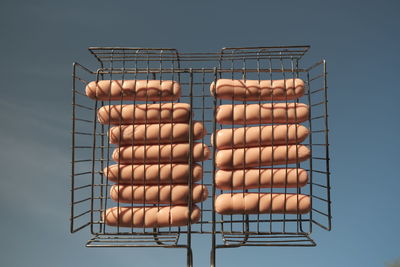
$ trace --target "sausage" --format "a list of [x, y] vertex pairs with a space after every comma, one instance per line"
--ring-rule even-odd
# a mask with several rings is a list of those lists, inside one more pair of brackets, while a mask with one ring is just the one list
[[271, 146], [248, 148], [244, 148], [220, 150], [216, 153], [215, 160], [217, 168], [226, 170], [265, 166], [274, 165], [280, 165], [298, 163], [307, 159], [310, 157], [310, 150], [305, 145], [290, 145], [288, 146], [284, 145], [282, 146]]
[[[156, 184], [188, 184], [189, 175], [190, 169], [188, 164], [157, 164], [135, 165], [120, 165], [116, 164], [108, 167], [104, 168], [103, 172], [110, 181], [122, 184], [149, 184], [147, 185]], [[203, 170], [201, 166], [197, 164], [192, 164], [192, 182], [196, 182], [201, 180], [203, 175]]]
[[231, 171], [227, 170], [218, 170], [215, 175], [215, 184], [217, 188], [224, 190], [242, 190], [246, 189], [269, 188], [291, 188], [302, 187], [306, 185], [308, 180], [307, 170], [299, 168], [280, 168], [278, 169], [266, 168], [264, 169], [257, 169], [235, 170]]
[[298, 78], [289, 78], [291, 79], [277, 80], [246, 80], [218, 79], [215, 86], [214, 81], [210, 87], [210, 93], [220, 99], [229, 100], [258, 101], [272, 101], [293, 100], [299, 98], [304, 95], [304, 81]]
[[[188, 163], [190, 154], [190, 145], [187, 143], [183, 144], [169, 144], [157, 145], [135, 146], [127, 146], [117, 147], [113, 152], [112, 157], [114, 161], [121, 163], [138, 164], [146, 163], [152, 164], [157, 163]], [[193, 161], [202, 161], [207, 160], [210, 155], [210, 151], [207, 145], [200, 143], [194, 143], [192, 149]]]
[[104, 106], [98, 109], [98, 119], [101, 124], [110, 124], [114, 125], [127, 124], [164, 123], [188, 123], [190, 116], [190, 105], [186, 103], [159, 103], [155, 104], [117, 105]]
[[[107, 209], [103, 215], [104, 223], [110, 226], [129, 227], [137, 227], [154, 228], [163, 227], [184, 226], [189, 224], [189, 210], [188, 206], [178, 205], [176, 206], [154, 207], [115, 207]], [[197, 206], [193, 205], [190, 217], [191, 224], [199, 221], [200, 217], [200, 210]]]
[[269, 213], [276, 214], [274, 213], [283, 214], [283, 213], [290, 214], [304, 214], [310, 212], [311, 206], [311, 201], [309, 196], [301, 194], [267, 193], [226, 193], [218, 196], [215, 201], [215, 209], [217, 213], [224, 214], [256, 214]]
[[[189, 185], [148, 185], [144, 186], [128, 185], [113, 185], [110, 190], [110, 196], [112, 200], [122, 203], [135, 203], [139, 204], [143, 203], [150, 204], [167, 204], [172, 205], [187, 204], [189, 195]], [[192, 188], [192, 202], [194, 203], [201, 202], [207, 199], [208, 191], [206, 187], [200, 184], [194, 184]]]
[[[190, 125], [186, 123], [165, 123], [167, 124], [127, 125], [113, 126], [109, 131], [109, 139], [111, 144], [125, 145], [149, 144], [159, 144], [176, 143], [189, 142], [189, 133]], [[192, 130], [194, 141], [204, 137], [206, 133], [203, 123], [199, 122], [194, 122], [193, 125]]]
[[218, 130], [216, 134], [216, 145], [217, 149], [226, 149], [234, 147], [235, 148], [252, 147], [272, 145], [298, 144], [304, 141], [309, 134], [309, 130], [305, 127], [301, 125], [292, 124], [290, 125], [273, 125], [246, 127], [227, 129]]
[[162, 81], [160, 80], [102, 80], [97, 82], [95, 81], [90, 82], [86, 87], [86, 94], [89, 98], [97, 100], [126, 100], [149, 101], [175, 101], [180, 97], [181, 91], [181, 87], [179, 83], [175, 81], [167, 80]]
[[275, 123], [300, 123], [306, 121], [309, 115], [309, 110], [307, 105], [302, 103], [265, 103], [263, 104], [253, 104], [221, 105], [217, 107], [216, 116], [216, 121], [221, 124], [234, 124], [238, 125], [248, 124]]

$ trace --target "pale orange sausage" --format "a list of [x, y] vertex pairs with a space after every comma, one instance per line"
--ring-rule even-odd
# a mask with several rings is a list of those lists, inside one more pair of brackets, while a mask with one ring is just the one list
[[[112, 200], [122, 203], [151, 204], [167, 204], [172, 205], [187, 204], [189, 195], [189, 185], [148, 185], [144, 186], [130, 185], [113, 185], [110, 190], [110, 196]], [[198, 184], [193, 184], [192, 191], [192, 202], [194, 203], [201, 202], [207, 199], [208, 191], [205, 186]]]
[[[141, 124], [137, 125], [121, 125], [110, 128], [109, 133], [109, 139], [111, 144], [126, 145], [138, 145], [146, 143], [147, 144], [160, 144], [189, 142], [189, 133], [190, 125], [186, 123], [166, 123], [164, 124], [149, 124], [145, 125]], [[194, 122], [192, 127], [193, 139], [196, 140], [201, 139], [207, 133], [202, 122]]]
[[307, 170], [299, 168], [283, 168], [275, 169], [268, 168], [264, 169], [229, 170], [218, 170], [215, 175], [215, 184], [217, 188], [224, 190], [241, 190], [245, 189], [268, 188], [291, 188], [302, 187], [306, 185], [308, 180]]
[[253, 104], [221, 105], [217, 107], [216, 116], [216, 121], [221, 124], [237, 124], [235, 125], [252, 124], [277, 123], [300, 123], [308, 120], [309, 110], [307, 105], [302, 103], [266, 103], [262, 104]]
[[296, 99], [304, 95], [304, 81], [298, 78], [289, 78], [291, 79], [279, 80], [243, 80], [221, 79], [217, 80], [216, 84], [213, 82], [210, 87], [211, 94], [220, 99], [230, 100], [259, 101], [268, 101], [275, 100], [273, 101], [291, 100]]
[[288, 146], [284, 145], [282, 146], [272, 146], [248, 148], [228, 149], [220, 150], [216, 153], [215, 160], [216, 166], [220, 169], [230, 170], [233, 169], [239, 169], [263, 166], [280, 165], [298, 163], [307, 159], [310, 157], [310, 150], [305, 145], [290, 145]]
[[110, 124], [114, 125], [127, 124], [164, 123], [188, 123], [190, 116], [190, 105], [185, 103], [158, 103], [156, 104], [147, 104], [125, 105], [114, 105], [101, 107], [98, 111], [98, 119], [101, 124]]
[[191, 215], [189, 216], [189, 208], [186, 206], [181, 206], [152, 207], [115, 207], [107, 209], [103, 215], [104, 223], [110, 226], [129, 227], [137, 227], [153, 228], [164, 227], [183, 226], [188, 225], [190, 217], [191, 224], [199, 221], [200, 217], [200, 210], [197, 206], [193, 205]]
[[[163, 163], [188, 163], [190, 155], [190, 145], [186, 143], [187, 144], [169, 144], [157, 145], [135, 146], [127, 146], [117, 147], [114, 151], [112, 155], [113, 160], [120, 163], [138, 164], [144, 163], [148, 164]], [[210, 155], [210, 151], [207, 145], [199, 143], [194, 143], [192, 150], [193, 161], [203, 161], [208, 159]]]
[[[122, 165], [115, 164], [103, 169], [104, 173], [109, 180], [121, 184], [149, 184], [147, 185], [156, 184], [188, 184], [189, 175], [190, 169], [188, 164], [157, 164], [135, 165]], [[192, 182], [196, 182], [201, 180], [203, 175], [203, 170], [201, 166], [197, 164], [193, 164], [192, 171]]]
[[180, 98], [181, 91], [181, 87], [179, 83], [175, 81], [167, 80], [162, 81], [160, 80], [102, 80], [97, 82], [95, 81], [90, 82], [86, 87], [86, 95], [90, 98], [97, 100], [126, 100], [149, 101], [174, 101]]
[[289, 214], [304, 214], [310, 212], [311, 208], [311, 201], [309, 196], [300, 194], [266, 193], [236, 193], [232, 194], [228, 193], [226, 194], [222, 194], [217, 197], [215, 201], [215, 208], [217, 213], [224, 214], [249, 214], [276, 213], [280, 214], [284, 213]]
[[240, 148], [272, 145], [297, 144], [303, 142], [309, 133], [308, 129], [301, 125], [291, 124], [289, 125], [273, 125], [275, 126], [268, 125], [260, 126], [235, 128], [218, 130], [216, 134], [216, 145], [217, 149]]

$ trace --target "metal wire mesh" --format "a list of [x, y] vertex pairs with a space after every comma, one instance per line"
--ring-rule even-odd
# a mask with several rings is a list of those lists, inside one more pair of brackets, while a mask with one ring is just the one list
[[[310, 236], [314, 224], [330, 231], [331, 225], [329, 166], [329, 156], [326, 67], [326, 61], [318, 62], [307, 69], [302, 66], [301, 59], [308, 50], [309, 46], [287, 46], [279, 47], [226, 48], [217, 53], [179, 53], [174, 49], [94, 47], [88, 49], [99, 62], [98, 70], [90, 70], [78, 63], [73, 64], [72, 115], [72, 172], [71, 195], [71, 233], [88, 227], [94, 237], [87, 242], [88, 247], [171, 247], [187, 249], [187, 265], [192, 266], [192, 255], [191, 246], [192, 234], [211, 234], [211, 265], [215, 266], [216, 249], [243, 246], [314, 246], [315, 242]], [[150, 104], [161, 106], [166, 103], [173, 103], [172, 108], [178, 103], [188, 103], [190, 116], [188, 122], [190, 129], [188, 141], [190, 156], [196, 143], [209, 148], [212, 156], [207, 160], [196, 162], [202, 168], [202, 178], [196, 183], [207, 189], [208, 195], [205, 201], [196, 203], [201, 211], [198, 222], [176, 227], [132, 227], [108, 226], [104, 221], [104, 214], [110, 206], [151, 207], [161, 210], [166, 204], [172, 204], [172, 199], [163, 204], [152, 204], [148, 202], [121, 204], [119, 198], [113, 201], [110, 194], [113, 184], [106, 176], [104, 169], [114, 164], [120, 169], [123, 164], [120, 160], [113, 162], [113, 153], [121, 153], [122, 144], [111, 145], [109, 141], [110, 133], [115, 124], [99, 122], [98, 111], [102, 106], [119, 105], [144, 105], [146, 113]], [[304, 170], [308, 173], [307, 183], [303, 186], [275, 188], [272, 184], [268, 187], [246, 188], [217, 189], [215, 182], [216, 165], [215, 157], [218, 150], [215, 145], [217, 130], [230, 129], [233, 137], [235, 128], [264, 125], [261, 120], [257, 123], [233, 123], [229, 125], [218, 123], [215, 116], [219, 106], [224, 105], [246, 105], [255, 104], [262, 105], [266, 101], [241, 99], [222, 100], [210, 93], [210, 85], [223, 78], [234, 80], [286, 80], [300, 78], [305, 82], [305, 93], [301, 98], [276, 101], [272, 98], [268, 103], [283, 103], [287, 105], [303, 103], [308, 105], [309, 115], [303, 125], [309, 129], [309, 135], [302, 144], [310, 150], [311, 155], [306, 161], [267, 166], [260, 163], [252, 167], [260, 172], [266, 169], [289, 168], [295, 171]], [[215, 198], [223, 193], [236, 194], [268, 194], [279, 193], [285, 195], [305, 195], [311, 198], [311, 212], [304, 214], [268, 213], [222, 215], [215, 211]], [[149, 100], [126, 99], [123, 95], [117, 100], [93, 100], [86, 97], [85, 88], [91, 81], [116, 81], [132, 80], [159, 81], [169, 80], [178, 82], [181, 86], [182, 94], [177, 101], [166, 101], [162, 98]], [[203, 124], [208, 133], [195, 141], [193, 134], [193, 126], [197, 121]], [[196, 163], [192, 157], [188, 157], [189, 174], [187, 185], [191, 193], [193, 188], [193, 169]], [[149, 163], [144, 151], [144, 166], [163, 163], [159, 152], [158, 161]], [[172, 135], [167, 144], [158, 138], [156, 146], [175, 145]], [[190, 193], [186, 205], [191, 215], [193, 200]], [[151, 146], [145, 137], [141, 146]], [[268, 125], [290, 125], [273, 121]], [[245, 172], [248, 168], [244, 165], [239, 168]], [[137, 140], [132, 140], [130, 145], [137, 145]], [[155, 187], [167, 186], [159, 182]], [[161, 117], [154, 123], [162, 123]], [[145, 119], [144, 126], [151, 124]], [[145, 176], [142, 184], [146, 186]], [[276, 146], [272, 140], [272, 148]], [[287, 138], [285, 145], [289, 145]]]

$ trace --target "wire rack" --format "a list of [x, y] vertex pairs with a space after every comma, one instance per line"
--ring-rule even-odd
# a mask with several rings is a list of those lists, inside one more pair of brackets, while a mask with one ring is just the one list
[[[316, 246], [311, 236], [314, 225], [327, 230], [331, 230], [331, 211], [330, 188], [326, 63], [324, 59], [308, 67], [303, 67], [302, 60], [310, 46], [280, 46], [278, 47], [258, 47], [226, 48], [214, 53], [180, 53], [175, 49], [147, 48], [93, 47], [88, 49], [100, 64], [96, 70], [91, 70], [78, 63], [73, 63], [72, 114], [72, 154], [71, 205], [70, 230], [74, 233], [88, 227], [93, 237], [87, 242], [86, 247], [162, 247], [187, 249], [187, 266], [192, 266], [192, 235], [206, 234], [211, 236], [211, 266], [215, 266], [217, 249], [246, 246]], [[97, 112], [102, 106], [132, 104], [136, 105], [145, 104], [163, 105], [162, 97], [157, 101], [147, 101], [127, 100], [122, 97], [118, 100], [93, 100], [86, 97], [85, 88], [91, 81], [103, 80], [168, 80], [177, 81], [181, 86], [182, 94], [175, 103], [188, 103], [190, 116], [188, 123], [192, 129], [194, 123], [201, 122], [208, 133], [195, 141], [191, 130], [188, 139], [190, 155], [195, 144], [200, 144], [211, 150], [209, 159], [196, 163], [202, 170], [202, 179], [197, 182], [209, 193], [204, 201], [196, 203], [201, 212], [197, 222], [177, 227], [115, 227], [105, 224], [103, 215], [109, 207], [124, 206], [110, 197], [110, 190], [113, 185], [106, 176], [104, 169], [116, 163], [119, 169], [122, 163], [113, 161], [112, 152], [119, 147], [109, 143], [109, 132], [113, 125], [99, 122]], [[302, 144], [310, 150], [311, 155], [306, 161], [291, 163], [287, 161], [279, 166], [268, 166], [268, 169], [281, 168], [306, 171], [308, 175], [307, 183], [303, 186], [274, 188], [272, 185], [250, 189], [244, 187], [221, 190], [215, 184], [217, 168], [215, 160], [218, 149], [211, 144], [216, 144], [216, 132], [223, 129], [232, 129], [232, 137], [234, 128], [249, 126], [245, 123], [228, 125], [218, 123], [215, 116], [219, 106], [242, 104], [262, 104], [266, 102], [242, 99], [221, 100], [210, 93], [210, 85], [220, 79], [263, 80], [292, 79], [301, 78], [305, 83], [305, 95], [295, 100], [269, 101], [271, 103], [279, 102], [288, 105], [295, 103], [303, 103], [308, 105], [309, 111], [307, 120], [301, 124], [309, 129], [309, 134]], [[276, 214], [271, 211], [263, 214], [221, 215], [215, 211], [215, 199], [223, 193], [234, 194], [269, 194], [278, 193], [286, 195], [293, 194], [310, 196], [311, 210], [305, 214]], [[193, 188], [193, 170], [195, 163], [190, 156], [185, 163], [190, 169], [187, 184], [191, 193]], [[147, 203], [129, 203], [130, 207], [140, 206], [162, 209], [164, 205]], [[186, 204], [190, 215], [193, 210], [193, 200], [190, 193]], [[259, 171], [266, 167], [260, 163], [256, 166]], [[172, 137], [168, 145], [173, 145]], [[159, 155], [157, 164], [161, 164]], [[144, 158], [144, 166], [148, 164]], [[277, 125], [272, 121], [271, 126]], [[261, 121], [255, 125], [262, 125]]]

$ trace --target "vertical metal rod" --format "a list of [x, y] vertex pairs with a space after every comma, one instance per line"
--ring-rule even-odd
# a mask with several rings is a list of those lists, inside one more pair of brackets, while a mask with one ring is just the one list
[[[160, 92], [159, 97], [159, 103], [158, 107], [160, 111], [158, 117], [159, 126], [158, 133], [157, 141], [159, 147], [158, 152], [158, 163], [157, 191], [157, 212], [161, 211], [160, 210], [160, 202], [161, 188], [160, 184], [161, 162], [161, 147], [162, 147], [160, 143], [161, 131], [162, 119], [161, 121], [162, 97], [162, 92]], [[163, 50], [161, 50], [160, 53], [159, 70], [160, 74], [159, 83], [160, 88], [162, 88], [162, 83], [163, 75], [162, 77], [163, 61]], [[170, 185], [169, 192], [170, 198], [169, 196], [170, 201], [169, 205], [171, 206], [171, 198], [173, 185], [171, 183]], [[174, 129], [174, 125], [172, 122], [171, 124], [171, 128], [172, 134]], [[156, 73], [153, 73], [153, 80], [156, 80]], [[153, 232], [158, 232], [159, 230], [157, 229], [153, 229]], [[163, 243], [158, 241], [159, 242], [156, 243], [161, 244]], [[172, 161], [171, 163], [171, 171], [172, 169]], [[171, 145], [171, 152], [172, 150], [172, 142]]]
[[[287, 97], [287, 94], [285, 94], [285, 104], [286, 110], [285, 108], [286, 128], [285, 141], [286, 147], [285, 168], [285, 180], [284, 189], [283, 220], [283, 228], [281, 232], [286, 233], [287, 212], [286, 212], [288, 188], [287, 189], [288, 175], [288, 161], [289, 153], [288, 134], [289, 134], [288, 130], [289, 124], [288, 115], [289, 105]], [[283, 78], [283, 84], [284, 82], [283, 88], [286, 88], [286, 79], [284, 63], [282, 56], [282, 52], [281, 51], [280, 63], [281, 67], [281, 71]], [[298, 155], [296, 150], [296, 152], [296, 156], [295, 158], [297, 162]], [[296, 109], [296, 107], [293, 108]]]
[[97, 127], [96, 118], [96, 114], [98, 102], [97, 99], [94, 104], [94, 108], [93, 125], [93, 129], [92, 158], [91, 177], [91, 210], [90, 214], [91, 222], [90, 230], [91, 228], [91, 233], [94, 234], [93, 226], [94, 205], [94, 197], [95, 199], [94, 192], [95, 169], [95, 165], [96, 159], [95, 161], [96, 156], [95, 151], [96, 153], [96, 125]]
[[[260, 91], [258, 97], [259, 113], [258, 111], [259, 121], [259, 125], [258, 144], [259, 148], [258, 159], [258, 186], [257, 191], [259, 201], [261, 198], [261, 171], [262, 163], [261, 158], [262, 160], [262, 155], [261, 150], [262, 144], [261, 139], [262, 141], [262, 127], [263, 129], [261, 122], [262, 117], [261, 114], [261, 107], [262, 109], [261, 103], [262, 87], [261, 87], [260, 66], [260, 51], [258, 51], [257, 54], [257, 74], [258, 84], [260, 87]], [[258, 205], [257, 222], [256, 226], [257, 230], [257, 234], [259, 233], [260, 229], [260, 205]]]
[[216, 87], [217, 77], [217, 69], [215, 66], [214, 71], [214, 84], [213, 111], [213, 136], [212, 134], [213, 139], [212, 156], [213, 154], [212, 161], [212, 234], [210, 260], [210, 265], [211, 267], [215, 267], [216, 261], [216, 223], [215, 204], [216, 190], [215, 179], [216, 165], [215, 161], [216, 149], [216, 119], [217, 97]]
[[73, 233], [74, 231], [74, 204], [72, 204], [76, 201], [74, 199], [75, 177], [75, 126], [76, 108], [75, 104], [76, 104], [75, 90], [76, 90], [75, 78], [76, 74], [76, 63], [73, 63], [72, 87], [72, 136], [71, 143], [72, 147], [71, 170], [71, 197], [70, 218], [70, 232]]
[[[309, 129], [310, 133], [308, 138], [309, 140], [310, 151], [311, 155], [313, 154], [313, 150], [312, 131], [312, 124], [311, 115], [312, 111], [311, 98], [311, 94], [310, 75], [308, 71], [307, 76], [307, 82], [308, 92], [307, 96], [309, 108], [309, 119], [308, 117], [309, 125]], [[310, 193], [310, 204], [312, 208], [313, 206], [313, 196], [312, 198], [313, 192], [313, 162], [312, 155], [309, 160], [309, 173]], [[311, 209], [310, 214], [310, 231], [312, 231], [312, 215], [313, 213]]]
[[[110, 77], [110, 89], [112, 84], [113, 79], [114, 57], [114, 49], [112, 49], [111, 53], [110, 70], [111, 68]], [[120, 196], [118, 193], [117, 198], [117, 214], [118, 212], [117, 221], [117, 233], [120, 233], [120, 220], [121, 220], [119, 215], [120, 209], [120, 202], [119, 200]], [[120, 154], [121, 149], [119, 145], [117, 149], [118, 151], [118, 163], [117, 161], [118, 170], [121, 170], [120, 162], [121, 156], [120, 157], [121, 153]], [[108, 128], [107, 130], [109, 131], [111, 127], [111, 109], [112, 108], [109, 108], [109, 117]], [[121, 114], [119, 120], [119, 125], [121, 125], [123, 108], [122, 107], [122, 99], [121, 101], [120, 110]], [[108, 100], [109, 106], [111, 107], [111, 90], [109, 92]], [[117, 180], [117, 184], [118, 188], [117, 191], [119, 191], [119, 183], [120, 177], [118, 174]], [[109, 152], [107, 155], [107, 166], [109, 166]], [[110, 142], [106, 142], [108, 143], [108, 151], [110, 148]], [[110, 195], [111, 197], [111, 192]]]
[[[298, 126], [299, 122], [298, 121], [296, 104], [299, 103], [299, 99], [294, 100], [295, 106], [294, 110], [295, 124], [294, 122], [295, 130], [295, 136], [296, 156], [296, 212], [297, 210], [296, 217], [296, 229], [298, 234], [299, 232], [300, 225], [299, 224], [300, 220], [299, 209], [300, 211], [299, 204], [299, 177], [298, 179], [299, 175], [298, 169], [300, 168], [300, 163], [301, 162], [297, 161], [298, 155]], [[293, 92], [295, 93], [296, 88], [295, 79], [294, 62], [292, 56], [291, 59], [291, 67], [293, 87]], [[287, 128], [288, 129], [290, 125], [288, 125]], [[287, 92], [286, 95], [287, 97]]]
[[[248, 216], [247, 214], [243, 216], [243, 220], [242, 229], [245, 232], [249, 232], [249, 214]], [[247, 125], [246, 119], [247, 115], [247, 98], [246, 100], [247, 95], [245, 93], [243, 103], [245, 107], [244, 110], [244, 121], [243, 126], [245, 132]], [[242, 78], [245, 84], [246, 83], [247, 77], [246, 59], [244, 56], [242, 59], [243, 63], [242, 68], [243, 71]], [[246, 142], [246, 138], [244, 138], [244, 148], [243, 169], [243, 175], [245, 175], [246, 171], [246, 154], [247, 147]], [[243, 195], [243, 199], [245, 199], [247, 195], [248, 191], [245, 187], [245, 183], [244, 182], [242, 187]], [[247, 234], [243, 241], [243, 244], [247, 242], [248, 236]], [[232, 142], [232, 147], [234, 147], [234, 142]], [[232, 109], [233, 110], [234, 106]]]
[[[117, 151], [118, 149], [118, 160], [117, 164], [119, 172], [121, 169], [121, 150], [122, 130], [121, 126], [122, 124], [122, 115], [123, 97], [123, 93], [121, 89], [120, 95], [120, 99], [119, 104], [121, 108], [121, 114], [119, 117], [119, 122], [117, 126], [115, 127], [119, 127], [119, 137]], [[121, 205], [120, 204], [120, 196], [119, 191], [120, 193], [120, 175], [118, 175], [117, 180], [117, 193], [118, 191], [117, 198], [117, 206], [118, 214], [119, 214]], [[123, 86], [125, 75], [125, 60], [123, 60], [122, 77], [122, 88]], [[110, 88], [112, 87], [113, 79], [112, 74], [113, 76], [113, 72], [111, 72], [110, 75]], [[117, 231], [119, 234], [120, 230], [119, 221], [117, 227]], [[113, 69], [114, 65], [113, 66], [113, 61], [111, 61], [111, 69]], [[111, 100], [111, 89], [109, 96]], [[113, 56], [111, 57], [114, 57], [114, 52], [113, 50]], [[118, 215], [118, 220], [120, 216]]]
[[[202, 112], [201, 116], [204, 129], [206, 129], [206, 126], [204, 125], [205, 115], [205, 75], [204, 68], [202, 68], [202, 82], [201, 80], [202, 88]], [[200, 203], [200, 210], [203, 211], [204, 207], [203, 202], [202, 200]], [[205, 144], [204, 140], [206, 138], [203, 135], [201, 144], [203, 148]], [[204, 176], [201, 180], [201, 183], [202, 189], [203, 191], [204, 181]], [[201, 164], [201, 168], [204, 173], [204, 161], [202, 161]], [[200, 232], [203, 233], [203, 223], [201, 223], [200, 228]], [[203, 221], [203, 212], [201, 212], [201, 215], [200, 220]]]
[[[234, 106], [235, 100], [235, 94], [232, 95], [231, 106], [231, 112], [232, 122], [231, 139], [231, 143], [234, 144], [234, 130], [235, 126], [234, 115], [234, 110], [235, 104]], [[234, 55], [234, 50], [232, 50], [231, 53], [232, 57], [231, 62], [231, 79], [234, 80], [234, 75], [235, 63], [233, 55]], [[235, 231], [233, 229], [234, 226], [233, 221], [233, 216], [231, 213], [230, 218], [230, 232], [231, 232]], [[232, 152], [231, 166], [234, 166], [234, 149], [232, 144], [231, 154]], [[231, 196], [232, 198], [234, 193], [233, 190], [233, 178], [231, 181], [231, 186], [230, 190]], [[246, 106], [244, 103], [244, 113], [246, 109]], [[244, 219], [244, 214], [243, 217]]]
[[[103, 162], [104, 157], [104, 153], [105, 139], [104, 130], [105, 128], [103, 124], [101, 124], [101, 133], [102, 133], [101, 137], [100, 160], [101, 158], [100, 165], [100, 183], [101, 185], [99, 189], [100, 193], [100, 205], [99, 209], [101, 213], [104, 209], [103, 205], [106, 200], [104, 198], [104, 192], [103, 194], [104, 188], [104, 182], [105, 176], [103, 172], [104, 168], [104, 160]], [[100, 223], [99, 228], [99, 232], [101, 232], [102, 225]], [[102, 100], [100, 104], [102, 107], [104, 104], [104, 102]], [[107, 191], [107, 186], [106, 189]]]
[[[132, 147], [131, 158], [134, 159], [134, 149], [133, 149], [135, 145], [135, 132], [133, 129], [132, 134], [131, 145]], [[134, 120], [136, 117], [136, 96], [133, 100], [132, 117]], [[138, 62], [137, 58], [138, 56], [139, 50], [136, 50], [134, 56], [135, 54], [134, 66], [136, 71]], [[134, 178], [134, 162], [132, 162], [131, 165], [131, 171], [132, 169], [131, 178], [131, 184], [133, 184]], [[134, 76], [135, 84], [134, 91], [136, 91], [137, 71], [134, 72]], [[145, 186], [145, 178], [146, 168], [144, 165], [143, 183]], [[134, 214], [132, 211], [131, 216], [131, 221], [133, 222], [134, 220]], [[132, 190], [131, 196], [133, 200], [134, 198], [134, 191]], [[132, 210], [134, 208], [134, 204], [132, 200], [131, 206]], [[132, 223], [131, 230], [131, 232], [133, 232], [134, 228]], [[143, 217], [145, 214], [145, 208], [143, 208]], [[134, 124], [134, 121], [131, 123]]]
[[191, 68], [189, 71], [190, 75], [189, 88], [190, 105], [189, 130], [189, 179], [188, 183], [189, 189], [188, 200], [189, 218], [188, 222], [187, 241], [187, 267], [193, 267], [193, 262], [191, 246], [191, 226], [192, 204], [192, 191], [193, 183], [192, 185], [193, 175], [193, 120], [193, 71]]
[[[143, 188], [145, 189], [147, 185], [147, 175], [146, 168], [148, 164], [147, 159], [147, 149], [148, 151], [147, 144], [147, 138], [148, 116], [147, 117], [149, 105], [148, 100], [148, 94], [146, 94], [145, 101], [145, 114], [144, 133], [143, 142], [144, 148], [143, 146], [144, 151], [143, 155], [144, 159], [143, 161], [144, 169], [144, 181]], [[146, 203], [146, 190], [144, 190], [143, 195], [143, 233], [146, 233], [146, 216], [145, 216], [147, 208]], [[149, 77], [150, 73], [149, 71], [150, 67], [149, 64], [150, 64], [148, 51], [147, 50], [146, 71], [146, 88], [148, 85]]]
[[[275, 138], [271, 138], [271, 168], [272, 172], [270, 188], [270, 198], [269, 217], [270, 221], [269, 228], [269, 232], [273, 232], [273, 220], [272, 205], [273, 197], [272, 199], [273, 194], [274, 172], [274, 160], [273, 162], [274, 156], [274, 139]], [[272, 117], [271, 124], [272, 129], [271, 133], [271, 136], [274, 137], [275, 133], [274, 114], [274, 95], [272, 91], [271, 100], [271, 119]], [[272, 64], [272, 60], [273, 59], [269, 58], [269, 68], [270, 84], [272, 88], [273, 79], [272, 70], [273, 67]]]
[[[105, 134], [100, 137], [102, 138], [101, 149], [101, 162], [100, 160], [101, 166], [101, 170], [105, 169], [104, 168], [104, 142]], [[107, 176], [106, 178], [106, 184], [107, 184], [105, 188], [106, 193], [106, 197], [104, 199], [104, 215], [106, 210], [107, 197], [108, 181]], [[104, 178], [104, 174], [101, 174], [101, 185], [100, 189], [101, 193], [101, 197], [103, 198], [103, 188], [104, 190], [103, 184]], [[99, 232], [100, 232], [105, 229], [105, 223], [99, 225]], [[101, 199], [100, 208], [100, 214], [103, 210], [103, 199]], [[104, 134], [104, 128], [105, 128], [104, 124], [101, 124], [101, 133]], [[100, 67], [102, 68], [104, 67], [103, 62], [99, 60], [100, 64]], [[100, 74], [101, 79], [104, 80], [104, 74]], [[97, 82], [99, 78], [99, 77], [97, 72], [96, 79]], [[101, 101], [101, 106], [104, 106], [104, 101]]]
[[326, 166], [327, 188], [327, 192], [328, 214], [328, 230], [331, 230], [331, 205], [330, 186], [330, 178], [329, 147], [329, 143], [328, 134], [329, 130], [328, 123], [328, 97], [327, 92], [328, 88], [327, 83], [327, 65], [325, 60], [323, 60], [324, 84], [324, 98], [325, 102], [324, 109], [325, 133], [325, 150]]

